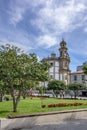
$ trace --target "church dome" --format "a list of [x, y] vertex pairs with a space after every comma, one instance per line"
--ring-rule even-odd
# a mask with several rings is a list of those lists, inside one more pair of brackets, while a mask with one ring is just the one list
[[56, 58], [56, 54], [53, 52], [52, 51], [51, 56], [52, 58]]

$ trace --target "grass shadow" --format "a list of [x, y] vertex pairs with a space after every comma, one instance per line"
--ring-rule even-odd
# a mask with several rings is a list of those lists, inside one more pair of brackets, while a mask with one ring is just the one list
[[7, 113], [10, 111], [0, 111], [0, 114]]

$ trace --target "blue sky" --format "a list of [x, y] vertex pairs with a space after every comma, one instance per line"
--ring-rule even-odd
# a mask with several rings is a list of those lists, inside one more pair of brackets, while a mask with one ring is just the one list
[[53, 52], [55, 52], [58, 57], [59, 55], [59, 51], [58, 53], [59, 45], [63, 37], [67, 43], [69, 53], [71, 60], [70, 67], [71, 71], [75, 71], [76, 67], [83, 64], [83, 62], [87, 61], [87, 1], [85, 0], [0, 0], [0, 45], [8, 43], [19, 47], [27, 53], [32, 53], [32, 52], [36, 53], [39, 59], [45, 58], [49, 56]]

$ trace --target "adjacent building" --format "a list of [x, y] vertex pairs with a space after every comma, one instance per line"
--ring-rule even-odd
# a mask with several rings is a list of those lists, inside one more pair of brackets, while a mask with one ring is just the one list
[[87, 85], [87, 75], [85, 75], [83, 69], [82, 69], [84, 65], [87, 65], [87, 62], [84, 62], [83, 65], [79, 66], [78, 65], [75, 72], [71, 72], [70, 75], [70, 83], [80, 83], [85, 85], [86, 87]]
[[81, 70], [77, 71], [70, 73], [70, 83], [79, 83], [83, 84], [85, 81], [85, 75], [83, 71], [84, 70]]

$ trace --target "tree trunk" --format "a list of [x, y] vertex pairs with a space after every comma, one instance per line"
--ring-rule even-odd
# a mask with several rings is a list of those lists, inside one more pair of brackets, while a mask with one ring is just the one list
[[21, 83], [19, 90], [18, 96], [16, 97], [14, 93], [15, 90], [12, 83], [11, 86], [11, 93], [13, 100], [13, 112], [17, 112], [17, 107], [20, 100], [20, 97], [22, 89], [23, 83]]
[[16, 99], [15, 95], [14, 91], [15, 91], [12, 83], [11, 85], [11, 94], [13, 101], [13, 112], [17, 112], [17, 106], [20, 98], [20, 94], [19, 93]]
[[14, 96], [13, 97], [13, 112], [17, 112], [17, 107], [20, 100], [20, 95], [18, 95], [17, 98]]
[[17, 112], [17, 108], [16, 101], [14, 100], [16, 100], [14, 96], [13, 98], [13, 112]]
[[13, 112], [17, 112], [17, 106], [14, 100], [13, 101]]
[[2, 102], [3, 96], [2, 92], [1, 94], [0, 92], [0, 102]]
[[22, 93], [23, 99], [26, 99], [26, 94], [27, 96], [26, 91], [23, 91]]

